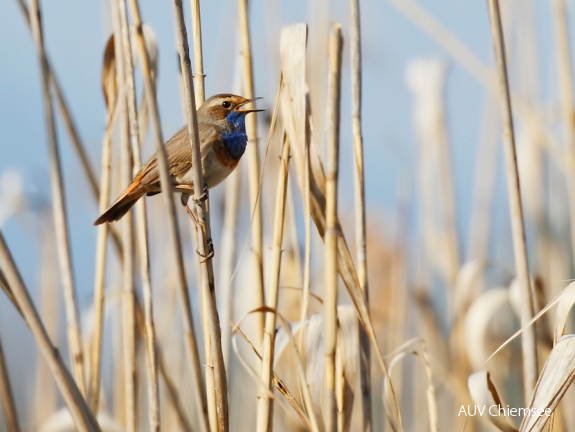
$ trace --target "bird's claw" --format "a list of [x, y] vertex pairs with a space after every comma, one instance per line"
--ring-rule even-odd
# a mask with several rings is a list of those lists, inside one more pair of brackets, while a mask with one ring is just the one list
[[208, 188], [205, 184], [201, 195], [198, 197], [196, 199], [195, 195], [192, 199], [195, 203], [199, 205], [202, 202], [206, 201], [208, 197]]
[[210, 238], [207, 243], [207, 247], [208, 251], [207, 254], [204, 254], [199, 251], [199, 247], [197, 250], [196, 248], [196, 252], [201, 258], [200, 263], [204, 263], [208, 260], [214, 257], [214, 250], [212, 241]]

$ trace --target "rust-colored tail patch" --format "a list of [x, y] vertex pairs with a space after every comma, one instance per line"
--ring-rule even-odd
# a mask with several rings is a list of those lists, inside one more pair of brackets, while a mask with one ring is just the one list
[[139, 189], [141, 176], [138, 176], [124, 192], [93, 224], [95, 225], [99, 225], [103, 223], [108, 223], [119, 220], [121, 218], [130, 210], [137, 201], [146, 192], [141, 189]]

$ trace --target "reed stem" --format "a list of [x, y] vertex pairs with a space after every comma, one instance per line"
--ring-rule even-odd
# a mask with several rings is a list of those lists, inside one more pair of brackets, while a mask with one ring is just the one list
[[191, 6], [193, 41], [194, 60], [195, 72], [193, 76], [195, 80], [195, 92], [196, 106], [200, 107], [205, 100], [205, 87], [204, 82], [205, 76], [203, 70], [203, 60], [202, 37], [201, 27], [200, 4], [199, 0], [190, 0]]
[[[364, 295], [364, 300], [369, 310], [369, 300], [367, 262], [366, 235], [365, 184], [361, 112], [362, 94], [361, 34], [359, 0], [350, 0], [350, 51], [351, 73], [352, 113], [352, 131], [355, 160], [355, 231], [356, 239], [357, 271], [360, 288]], [[372, 414], [371, 409], [371, 362], [370, 343], [364, 328], [358, 325], [360, 349], [359, 359], [362, 407], [363, 431], [371, 431]]]
[[[100, 372], [105, 293], [105, 276], [107, 252], [107, 243], [109, 228], [109, 224], [102, 224], [98, 226], [94, 287], [94, 332], [91, 345], [90, 358], [90, 368], [88, 400], [93, 411], [98, 413], [100, 390]], [[101, 176], [99, 204], [99, 212], [104, 212], [108, 206], [111, 183], [111, 160], [112, 132], [119, 113], [118, 104], [114, 104], [113, 109], [110, 113], [102, 147]]]
[[78, 309], [75, 291], [69, 240], [63, 177], [52, 103], [50, 92], [50, 80], [45, 52], [39, 0], [31, 0], [29, 12], [31, 26], [38, 53], [41, 75], [45, 121], [46, 125], [47, 140], [50, 168], [50, 180], [53, 203], [52, 205], [55, 229], [58, 260], [64, 295], [68, 330], [67, 333], [74, 374], [81, 392], [85, 395], [84, 366], [84, 358], [81, 339], [81, 331], [78, 316]]
[[[183, 256], [181, 240], [176, 214], [176, 210], [172, 193], [164, 193], [165, 203], [167, 209], [169, 234], [176, 261], [175, 269], [177, 273], [178, 291], [181, 298], [180, 303], [182, 310], [185, 343], [188, 359], [193, 377], [192, 385], [197, 403], [198, 417], [203, 431], [208, 431], [208, 423], [206, 415], [206, 408], [201, 376], [201, 369], [194, 327]], [[156, 90], [152, 77], [149, 59], [142, 32], [142, 25], [139, 7], [137, 0], [130, 0], [131, 10], [137, 35], [145, 87], [149, 102], [154, 140], [156, 141], [158, 163], [160, 170], [160, 184], [171, 186], [163, 190], [172, 190], [172, 181], [169, 171], [166, 153], [163, 144], [163, 139], [158, 108]]]
[[[289, 169], [289, 142], [284, 134], [284, 141], [278, 176], [273, 239], [273, 244], [270, 259], [270, 281], [268, 290], [267, 307], [277, 311], [278, 303], [283, 234], [285, 220], [286, 200]], [[257, 413], [257, 432], [265, 432], [271, 430], [273, 415], [273, 400], [270, 396], [272, 388], [273, 365], [274, 357], [276, 317], [276, 313], [266, 313], [262, 353], [262, 363], [260, 392], [258, 396]]]
[[[257, 130], [257, 119], [254, 114], [246, 117], [246, 131], [249, 143], [247, 150], [249, 163], [248, 180], [249, 184], [250, 206], [252, 210], [252, 223], [251, 228], [254, 265], [253, 281], [254, 309], [265, 304], [263, 273], [263, 228], [260, 192], [260, 163]], [[238, 13], [243, 79], [243, 85], [244, 97], [248, 99], [254, 98], [254, 92], [252, 58], [248, 13], [248, 0], [238, 0]], [[264, 317], [262, 313], [256, 317], [257, 344], [259, 345], [263, 337], [264, 327]]]
[[561, 112], [565, 153], [567, 164], [566, 174], [569, 199], [571, 223], [571, 236], [572, 260], [575, 260], [575, 126], [573, 117], [575, 112], [573, 100], [572, 66], [571, 63], [571, 52], [567, 19], [568, 15], [566, 5], [564, 0], [554, 0], [551, 2], [554, 15], [555, 26], [554, 27], [557, 51], [556, 52], [558, 80], [560, 91]]
[[[118, 86], [123, 97], [119, 99], [120, 109], [121, 183], [124, 188], [129, 186], [133, 177], [132, 148], [138, 144], [139, 133], [135, 109], [135, 86], [125, 0], [115, 0], [112, 7], [114, 26], [114, 38]], [[134, 235], [133, 213], [129, 212], [122, 220], [123, 262], [122, 305], [123, 363], [123, 374], [125, 390], [125, 413], [126, 431], [131, 432], [136, 432], [137, 428], [136, 352], [135, 329]]]
[[192, 174], [196, 207], [198, 247], [203, 296], [209, 304], [210, 334], [214, 362], [215, 396], [217, 411], [217, 432], [227, 432], [229, 428], [227, 392], [227, 380], [222, 350], [222, 345], [219, 318], [216, 305], [214, 276], [212, 259], [213, 251], [209, 215], [206, 206], [206, 201], [199, 199], [204, 191], [204, 184], [201, 161], [199, 135], [193, 83], [190, 65], [189, 50], [181, 0], [174, 0], [174, 5], [177, 43], [183, 80], [188, 129], [192, 154]]
[[340, 118], [341, 88], [341, 67], [343, 42], [340, 25], [333, 25], [330, 32], [329, 49], [328, 95], [326, 121], [326, 145], [328, 154], [326, 180], [326, 228], [325, 237], [326, 289], [324, 297], [324, 315], [325, 325], [324, 344], [325, 366], [324, 378], [325, 388], [325, 423], [327, 432], [335, 432], [337, 427], [336, 376], [337, 315], [338, 287], [337, 242], [338, 233], [337, 198], [339, 167], [339, 140]]
[[12, 387], [10, 381], [7, 367], [1, 341], [0, 342], [0, 399], [2, 404], [7, 430], [11, 432], [18, 432], [20, 431], [16, 407], [13, 396]]
[[8, 288], [12, 293], [32, 334], [35, 338], [41, 352], [49, 366], [58, 387], [76, 427], [80, 432], [89, 431], [101, 431], [97, 420], [85, 401], [77, 384], [60, 357], [58, 349], [52, 344], [40, 317], [36, 310], [28, 291], [14, 262], [3, 235], [0, 230], [0, 266], [3, 270]]
[[503, 125], [503, 140], [510, 211], [516, 272], [521, 292], [521, 325], [524, 329], [522, 335], [523, 373], [524, 398], [525, 406], [529, 406], [529, 402], [538, 377], [537, 345], [535, 329], [535, 325], [529, 325], [533, 315], [533, 294], [530, 282], [525, 239], [525, 233], [519, 175], [517, 165], [512, 113], [507, 71], [504, 41], [498, 0], [489, 0], [489, 14], [499, 82], [500, 107]]

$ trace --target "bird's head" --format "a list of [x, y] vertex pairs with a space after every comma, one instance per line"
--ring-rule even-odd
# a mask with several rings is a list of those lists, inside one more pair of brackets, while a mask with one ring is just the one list
[[210, 122], [214, 122], [224, 128], [238, 128], [244, 126], [245, 115], [249, 113], [263, 111], [259, 109], [242, 109], [244, 106], [261, 98], [247, 99], [240, 96], [229, 94], [218, 94], [208, 99], [203, 103], [197, 113], [201, 119], [205, 119]]

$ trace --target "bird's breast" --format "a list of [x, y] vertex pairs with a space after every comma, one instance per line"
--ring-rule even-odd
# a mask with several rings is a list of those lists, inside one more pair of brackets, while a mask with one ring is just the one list
[[232, 130], [226, 131], [222, 134], [222, 142], [223, 146], [228, 152], [230, 157], [234, 159], [239, 159], [243, 154], [247, 145], [247, 135], [245, 131], [245, 127], [241, 127], [237, 128], [233, 128]]

